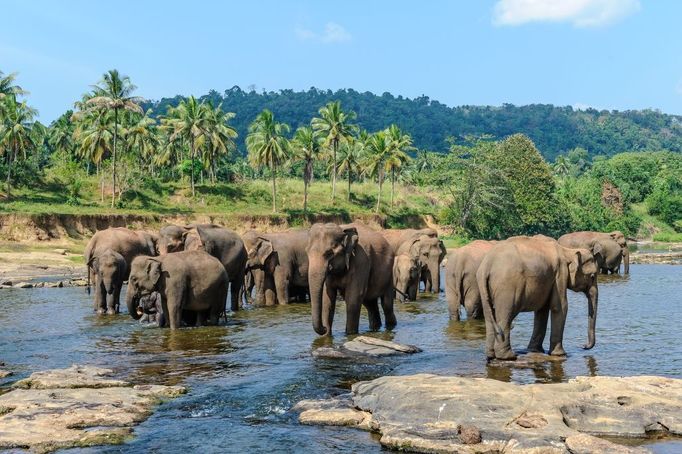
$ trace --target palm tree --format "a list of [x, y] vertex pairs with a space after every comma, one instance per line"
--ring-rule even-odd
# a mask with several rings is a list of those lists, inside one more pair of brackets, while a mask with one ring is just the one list
[[338, 170], [341, 172], [346, 171], [348, 180], [348, 191], [347, 200], [351, 201], [351, 185], [353, 173], [359, 171], [360, 165], [364, 150], [364, 144], [362, 140], [352, 138], [344, 143], [339, 150], [339, 155]]
[[215, 185], [216, 179], [216, 163], [221, 155], [227, 155], [232, 150], [236, 148], [235, 141], [238, 135], [236, 129], [228, 123], [236, 116], [231, 112], [225, 112], [220, 104], [214, 108], [210, 103], [207, 105], [208, 125], [208, 140], [204, 149], [203, 162], [204, 160], [204, 168], [210, 170], [211, 180]]
[[194, 96], [190, 96], [189, 98], [180, 102], [177, 107], [169, 107], [167, 115], [161, 119], [162, 125], [167, 132], [168, 136], [167, 146], [173, 146], [181, 142], [189, 145], [191, 164], [191, 186], [192, 196], [195, 197], [195, 184], [194, 169], [195, 165], [196, 151], [204, 146], [209, 135], [210, 123], [209, 112], [204, 103], [200, 103]]
[[390, 206], [393, 207], [394, 201], [396, 174], [400, 172], [404, 163], [410, 160], [408, 153], [406, 152], [413, 149], [411, 136], [402, 132], [397, 125], [392, 124], [386, 131], [389, 142], [389, 155], [386, 160], [386, 170], [390, 172], [391, 176], [391, 199]]
[[246, 139], [246, 144], [249, 160], [254, 167], [267, 167], [271, 170], [272, 178], [272, 191], [273, 213], [277, 212], [276, 197], [276, 175], [277, 167], [287, 159], [289, 150], [289, 145], [285, 135], [290, 129], [288, 125], [284, 123], [277, 123], [271, 111], [264, 109], [249, 126], [249, 133]]
[[73, 137], [75, 126], [71, 118], [74, 111], [68, 110], [50, 125], [48, 133], [48, 144], [55, 152], [63, 152], [71, 154], [73, 152], [75, 143]]
[[0, 100], [7, 96], [15, 97], [28, 94], [20, 87], [14, 84], [17, 73], [11, 73], [6, 75], [0, 70]]
[[112, 69], [103, 75], [102, 79], [98, 84], [93, 87], [93, 96], [84, 103], [87, 110], [97, 110], [114, 111], [113, 122], [114, 127], [113, 136], [112, 159], [112, 194], [111, 207], [114, 207], [116, 192], [116, 167], [119, 114], [122, 111], [136, 112], [142, 114], [143, 110], [138, 104], [143, 100], [138, 97], [133, 97], [132, 94], [136, 88], [132, 83], [129, 77], [120, 75], [117, 69]]
[[337, 169], [337, 154], [340, 144], [349, 137], [356, 131], [357, 126], [351, 123], [356, 117], [355, 113], [351, 111], [346, 113], [341, 108], [340, 101], [334, 101], [319, 109], [320, 116], [312, 119], [312, 128], [321, 132], [325, 137], [325, 146], [330, 147], [333, 154], [332, 161], [332, 201], [335, 201], [335, 196]]
[[567, 157], [563, 155], [558, 155], [555, 160], [553, 167], [555, 175], [562, 178], [566, 177], [570, 172], [571, 168], [571, 164]]
[[104, 202], [104, 175], [101, 169], [102, 161], [106, 155], [111, 153], [113, 140], [113, 134], [111, 130], [112, 112], [110, 111], [100, 110], [102, 111], [92, 111], [85, 115], [76, 115], [77, 125], [73, 137], [77, 144], [76, 153], [79, 157], [95, 164], [100, 181], [101, 201]]
[[2, 115], [0, 118], [0, 152], [5, 155], [8, 167], [7, 170], [6, 182], [7, 196], [11, 197], [11, 175], [12, 165], [16, 163], [21, 154], [25, 160], [29, 151], [36, 148], [39, 141], [37, 136], [34, 130], [35, 126], [34, 119], [37, 114], [36, 110], [30, 107], [25, 102], [18, 102], [15, 96], [10, 95], [2, 97], [0, 108]]
[[321, 141], [318, 132], [311, 127], [307, 126], [297, 128], [292, 142], [293, 150], [296, 156], [304, 162], [303, 181], [304, 179], [304, 213], [307, 213], [308, 191], [308, 187], [312, 180], [313, 176], [313, 162], [320, 153], [321, 147]]
[[386, 161], [390, 153], [389, 140], [385, 131], [379, 131], [370, 136], [365, 147], [366, 152], [363, 165], [364, 172], [372, 177], [376, 177], [378, 184], [378, 195], [377, 199], [376, 212], [379, 212], [383, 182], [385, 174]]
[[157, 124], [156, 120], [150, 117], [151, 109], [141, 116], [135, 113], [130, 125], [125, 130], [125, 135], [128, 148], [135, 149], [140, 157], [149, 164], [151, 164], [151, 169], [152, 177], [154, 174], [153, 159], [159, 147], [159, 137], [157, 129]]

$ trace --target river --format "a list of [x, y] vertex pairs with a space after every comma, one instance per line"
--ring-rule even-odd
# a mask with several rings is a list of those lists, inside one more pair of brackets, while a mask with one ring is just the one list
[[[16, 374], [4, 380], [5, 385], [36, 370], [66, 367], [74, 363], [91, 364], [113, 368], [117, 374], [137, 383], [186, 384], [190, 389], [189, 394], [161, 405], [151, 417], [135, 429], [135, 438], [123, 446], [70, 450], [80, 452], [143, 452], [167, 450], [194, 452], [381, 452], [380, 445], [372, 434], [350, 429], [301, 426], [290, 408], [301, 399], [331, 396], [346, 392], [352, 383], [388, 374], [399, 375], [423, 372], [493, 378], [521, 383], [564, 381], [579, 375], [660, 375], [682, 378], [682, 349], [680, 340], [682, 321], [682, 267], [667, 265], [631, 265], [631, 276], [601, 276], [596, 348], [588, 352], [581, 349], [586, 339], [587, 307], [584, 296], [570, 292], [570, 309], [564, 344], [568, 354], [567, 360], [525, 369], [486, 366], [483, 347], [485, 330], [482, 322], [449, 322], [444, 295], [395, 306], [399, 325], [393, 333], [376, 333], [380, 337], [419, 346], [425, 351], [416, 355], [354, 362], [312, 358], [311, 350], [330, 341], [318, 338], [312, 330], [309, 307], [302, 304], [243, 310], [231, 317], [227, 326], [184, 329], [176, 332], [142, 326], [127, 315], [100, 317], [91, 314], [91, 299], [82, 288], [3, 290], [0, 294], [0, 357]], [[532, 314], [520, 314], [512, 332], [512, 344], [517, 351], [525, 347], [532, 329]], [[335, 320], [333, 344], [347, 340], [341, 331], [345, 325], [344, 305], [339, 303]], [[682, 452], [681, 440], [652, 443], [650, 448], [659, 453]], [[368, 326], [363, 313], [360, 330]]]

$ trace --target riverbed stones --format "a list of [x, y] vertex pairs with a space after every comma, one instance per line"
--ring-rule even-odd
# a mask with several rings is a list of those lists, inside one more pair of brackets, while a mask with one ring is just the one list
[[15, 384], [12, 391], [0, 396], [0, 449], [25, 448], [40, 452], [47, 452], [62, 448], [121, 443], [132, 434], [132, 426], [144, 420], [150, 415], [152, 407], [163, 399], [173, 398], [187, 391], [180, 386], [142, 385], [133, 386], [128, 382], [112, 378], [112, 370], [88, 366], [75, 365], [70, 368], [37, 372]]
[[[521, 385], [482, 378], [469, 378], [419, 374], [407, 376], [389, 376], [353, 385], [350, 397], [346, 400], [307, 402], [301, 416], [309, 424], [338, 425], [335, 418], [343, 419], [343, 425], [365, 429], [369, 427], [381, 434], [380, 443], [388, 448], [421, 452], [465, 453], [484, 452], [544, 453], [589, 452], [647, 452], [645, 448], [621, 446], [594, 436], [645, 438], [653, 434], [682, 435], [682, 380], [651, 376], [631, 377], [578, 377], [566, 383]], [[340, 409], [352, 410], [353, 419]], [[362, 422], [352, 425], [354, 419]]]
[[313, 356], [320, 358], [335, 359], [344, 359], [355, 358], [364, 356], [377, 357], [418, 353], [422, 351], [420, 348], [412, 345], [401, 344], [394, 342], [366, 336], [358, 336], [353, 339], [344, 343], [339, 347], [319, 347], [313, 351]]

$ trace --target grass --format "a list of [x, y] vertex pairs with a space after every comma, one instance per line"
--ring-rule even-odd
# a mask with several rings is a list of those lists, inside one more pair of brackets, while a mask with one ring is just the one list
[[649, 214], [645, 203], [632, 204], [633, 211], [643, 219], [637, 237], [644, 239], [650, 239], [659, 242], [682, 242], [682, 233], [676, 232], [674, 228], [653, 215]]
[[469, 243], [471, 240], [465, 237], [461, 236], [442, 236], [441, 238], [446, 248], [446, 249], [457, 248], [461, 247]]
[[653, 240], [659, 242], [663, 242], [682, 243], [682, 233], [668, 232], [661, 232], [653, 235]]

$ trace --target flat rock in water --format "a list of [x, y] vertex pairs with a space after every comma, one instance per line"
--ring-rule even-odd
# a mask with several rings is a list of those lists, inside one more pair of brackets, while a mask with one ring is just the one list
[[0, 378], [4, 378], [12, 375], [12, 372], [10, 371], [0, 369]]
[[33, 288], [34, 285], [32, 283], [26, 282], [20, 282], [18, 283], [13, 285], [14, 288]]
[[390, 376], [352, 385], [351, 401], [307, 401], [304, 407], [296, 407], [301, 413], [301, 422], [308, 424], [343, 425], [381, 432], [381, 444], [389, 448], [417, 452], [472, 453], [477, 452], [550, 453], [605, 453], [609, 452], [636, 453], [648, 452], [645, 448], [622, 446], [595, 436], [645, 438], [654, 432], [682, 436], [682, 380], [651, 376], [629, 377], [578, 377], [566, 383], [519, 385], [490, 379], [454, 377], [421, 374], [408, 376]]
[[313, 356], [322, 358], [339, 359], [353, 358], [359, 356], [370, 356], [375, 357], [415, 353], [423, 351], [419, 348], [412, 345], [400, 344], [395, 342], [383, 340], [366, 336], [358, 336], [350, 341], [346, 342], [340, 347], [336, 348], [330, 347], [322, 347], [318, 348], [313, 351]]
[[186, 392], [183, 386], [142, 385], [134, 386], [124, 381], [111, 379], [112, 370], [86, 366], [73, 366], [67, 369], [36, 372], [28, 378], [16, 383], [13, 390], [0, 397], [0, 449], [25, 448], [40, 452], [47, 452], [63, 448], [122, 443], [132, 433], [132, 426], [146, 419], [150, 414], [150, 409], [162, 399], [175, 397]]

